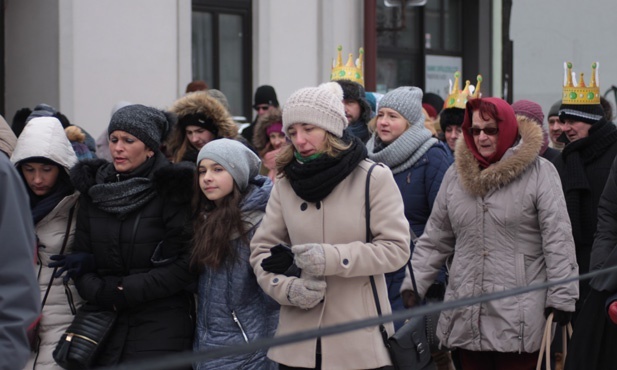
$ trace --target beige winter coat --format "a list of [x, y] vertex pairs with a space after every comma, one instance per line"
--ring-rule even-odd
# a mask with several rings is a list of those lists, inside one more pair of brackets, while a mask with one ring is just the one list
[[[64, 167], [67, 172], [77, 162], [77, 158], [60, 122], [53, 118], [48, 117], [30, 121], [25, 127], [20, 136], [10, 161], [16, 164], [25, 159], [32, 157], [44, 157], [50, 159]], [[53, 359], [52, 354], [61, 336], [72, 321], [74, 317], [70, 309], [61, 277], [53, 280], [42, 314], [39, 335], [41, 340], [38, 352], [32, 354], [25, 369], [61, 369]], [[50, 256], [60, 253], [67, 228], [68, 218], [71, 207], [76, 206], [79, 195], [77, 191], [58, 202], [54, 209], [35, 225], [35, 231], [38, 238], [39, 247], [37, 252], [40, 263], [36, 266], [42, 301], [53, 273], [53, 268], [48, 267]], [[70, 226], [65, 254], [71, 253], [76, 221], [77, 209], [76, 209]], [[82, 301], [71, 280], [68, 285], [71, 291], [75, 306], [79, 307]]]
[[[264, 218], [251, 243], [251, 262], [259, 283], [265, 292], [282, 305], [276, 336], [279, 336], [378, 316], [368, 276], [375, 275], [382, 313], [390, 314], [390, 306], [383, 274], [401, 268], [409, 257], [410, 238], [400, 193], [389, 169], [377, 165], [371, 175], [370, 195], [372, 243], [366, 243], [364, 198], [367, 172], [372, 162], [365, 159], [320, 203], [309, 203], [296, 196], [287, 178], [280, 179], [273, 189]], [[325, 249], [326, 268], [325, 273], [327, 286], [325, 299], [313, 309], [305, 310], [293, 306], [287, 297], [290, 282], [296, 278], [265, 272], [260, 266], [262, 260], [270, 255], [269, 249], [280, 242], [291, 246], [306, 243], [321, 243]], [[390, 365], [390, 360], [377, 327], [368, 328], [321, 338], [322, 365], [324, 369], [369, 369]], [[315, 367], [316, 339], [303, 342], [271, 348], [267, 354], [274, 361], [295, 367]], [[392, 333], [393, 325], [387, 325], [387, 330]]]
[[[429, 221], [415, 248], [412, 261], [420, 295], [424, 295], [447, 258], [454, 254], [444, 301], [457, 300], [575, 276], [578, 272], [570, 223], [559, 177], [553, 165], [537, 155], [542, 142], [541, 128], [531, 121], [519, 119], [520, 143], [506, 152], [500, 161], [481, 171], [475, 159], [463, 140], [457, 142], [455, 166], [450, 167], [444, 178]], [[437, 334], [442, 344], [450, 348], [461, 348], [473, 351], [534, 352], [539, 350], [545, 322], [543, 313], [546, 306], [572, 312], [578, 295], [577, 282], [488, 302], [442, 312], [438, 324]], [[401, 290], [412, 290], [412, 285], [408, 274]]]

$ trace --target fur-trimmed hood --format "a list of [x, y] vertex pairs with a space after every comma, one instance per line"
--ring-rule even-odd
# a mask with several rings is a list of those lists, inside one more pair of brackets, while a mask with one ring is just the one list
[[517, 116], [519, 139], [518, 143], [507, 150], [501, 160], [482, 170], [465, 141], [461, 139], [457, 140], [455, 155], [455, 166], [463, 188], [474, 196], [485, 196], [489, 191], [503, 187], [519, 177], [537, 158], [543, 141], [542, 129], [533, 121], [522, 116]]
[[228, 110], [216, 99], [204, 91], [198, 91], [189, 93], [175, 101], [170, 110], [178, 116], [179, 120], [186, 115], [200, 113], [212, 118], [218, 129], [218, 138], [229, 138], [234, 139], [238, 133], [238, 125], [234, 122], [232, 117]]
[[[157, 163], [153, 175], [153, 179], [157, 194], [163, 198], [176, 203], [185, 203], [190, 202], [193, 192], [195, 167], [187, 162], [175, 164], [169, 163], [161, 154], [161, 158], [157, 161], [168, 163], [161, 166]], [[96, 174], [100, 167], [107, 165], [114, 165], [102, 159], [90, 159], [78, 162], [70, 171], [71, 180], [78, 191], [87, 196], [89, 188], [96, 184]]]
[[253, 144], [259, 153], [265, 148], [269, 141], [269, 138], [267, 132], [267, 128], [273, 124], [277, 122], [282, 122], [282, 112], [280, 108], [272, 108], [272, 112], [268, 114], [259, 117], [257, 120], [253, 136]]

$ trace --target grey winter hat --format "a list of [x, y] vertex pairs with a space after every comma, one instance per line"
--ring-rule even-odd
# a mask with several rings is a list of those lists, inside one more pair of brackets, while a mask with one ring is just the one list
[[224, 138], [209, 141], [199, 152], [196, 163], [198, 167], [202, 159], [209, 159], [219, 164], [224, 167], [226, 171], [230, 174], [242, 192], [247, 188], [250, 180], [258, 175], [261, 164], [259, 157], [243, 144], [235, 140]]
[[548, 118], [552, 116], [559, 116], [559, 110], [561, 106], [561, 100], [559, 100], [553, 104], [549, 110], [547, 117]]
[[413, 125], [418, 123], [423, 124], [425, 119], [422, 110], [422, 98], [423, 94], [421, 89], [411, 86], [403, 86], [389, 92], [383, 96], [379, 103], [378, 109], [389, 108], [394, 110], [401, 114], [409, 123]]
[[318, 87], [309, 87], [298, 90], [291, 95], [286, 102], [283, 111], [283, 131], [287, 136], [287, 131], [290, 126], [297, 123], [304, 123], [313, 125], [321, 128], [340, 138], [347, 124], [343, 102], [343, 89], [337, 82], [329, 82], [323, 84]]
[[158, 151], [160, 146], [161, 141], [165, 138], [172, 125], [172, 115], [158, 109], [138, 104], [123, 107], [117, 110], [112, 117], [108, 129], [108, 135], [117, 130], [124, 131], [134, 136], [143, 142], [146, 146], [152, 150]]

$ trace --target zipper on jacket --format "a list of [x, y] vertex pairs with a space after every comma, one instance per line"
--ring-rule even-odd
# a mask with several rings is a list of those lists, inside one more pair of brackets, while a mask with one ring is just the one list
[[246, 343], [250, 342], [249, 341], [247, 336], [235, 312], [236, 311], [232, 311], [232, 316], [235, 323], [236, 323], [240, 330]]

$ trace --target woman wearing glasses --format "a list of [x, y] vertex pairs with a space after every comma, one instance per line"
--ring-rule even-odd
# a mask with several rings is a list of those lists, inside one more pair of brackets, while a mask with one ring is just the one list
[[[570, 223], [558, 174], [552, 164], [538, 155], [543, 139], [540, 127], [527, 120], [517, 120], [511, 106], [500, 98], [485, 98], [468, 101], [463, 126], [463, 140], [458, 140], [455, 152], [455, 164], [447, 171], [427, 225], [415, 248], [412, 260], [419, 295], [423, 296], [446, 260], [453, 255], [445, 301], [463, 299], [576, 276], [578, 272]], [[546, 315], [552, 311], [556, 322], [568, 322], [578, 296], [578, 284], [574, 282], [505, 298], [458, 308], [442, 312], [438, 324], [437, 335], [443, 345], [449, 348], [458, 348], [463, 369], [535, 369]], [[412, 280], [407, 276], [401, 289], [408, 292], [404, 296], [411, 296]]]

